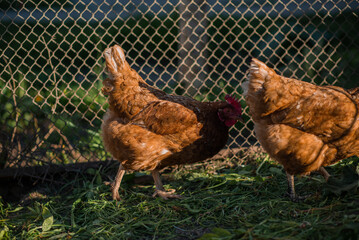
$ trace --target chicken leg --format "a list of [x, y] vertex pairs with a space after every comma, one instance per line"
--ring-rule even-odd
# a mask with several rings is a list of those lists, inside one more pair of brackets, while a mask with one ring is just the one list
[[120, 201], [119, 200], [121, 199], [119, 194], [118, 191], [123, 177], [125, 173], [125, 170], [121, 163], [120, 165], [115, 179], [111, 184], [111, 188], [113, 201], [114, 200]]
[[161, 181], [159, 172], [158, 170], [154, 170], [153, 169], [152, 174], [155, 184], [156, 188], [155, 193], [151, 196], [156, 197], [157, 195], [159, 196], [165, 200], [168, 200], [168, 198], [173, 198], [177, 199], [182, 198], [182, 196], [173, 194], [176, 191], [173, 189], [168, 192], [167, 193], [163, 187], [162, 181]]
[[294, 177], [295, 176], [288, 173], [286, 173], [287, 177], [288, 185], [288, 189], [287, 196], [288, 194], [291, 200], [291, 201], [296, 202], [301, 201], [299, 200], [304, 200], [310, 196], [311, 195], [299, 196], [297, 195], [295, 191]]
[[295, 191], [294, 179], [294, 175], [292, 175], [288, 173], [286, 173], [287, 177], [288, 185], [287, 195], [289, 195], [289, 196], [292, 201], [296, 201], [298, 199], [296, 199], [297, 197]]
[[[310, 196], [311, 195], [301, 196], [297, 196], [295, 190], [294, 179], [294, 175], [292, 175], [288, 173], [285, 174], [287, 174], [288, 186], [288, 193], [287, 193], [292, 201], [297, 202], [300, 200], [303, 200]], [[324, 167], [320, 167], [318, 171], [319, 171], [321, 175], [325, 178], [326, 181], [328, 181], [330, 174], [326, 171]]]
[[324, 167], [320, 167], [319, 170], [319, 171], [323, 177], [324, 177], [327, 182], [330, 176], [330, 174], [326, 171]]

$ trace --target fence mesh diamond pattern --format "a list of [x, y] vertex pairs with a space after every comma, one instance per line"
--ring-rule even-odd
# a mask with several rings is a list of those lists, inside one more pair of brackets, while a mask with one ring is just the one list
[[[328, 1], [270, 0], [235, 0], [231, 1], [225, 0], [135, 0], [131, 1], [97, 0], [68, 1], [64, 0], [16, 1], [0, 0], [0, 92], [0, 169], [73, 163], [102, 160], [110, 157], [103, 149], [100, 134], [101, 119], [107, 107], [105, 98], [100, 91], [104, 74], [104, 60], [101, 55], [105, 48], [116, 43], [122, 46], [132, 67], [149, 83], [169, 93], [187, 95], [202, 101], [214, 101], [223, 99], [225, 94], [231, 93], [240, 98], [245, 107], [240, 83], [244, 80], [251, 56], [257, 57], [288, 77], [294, 77], [317, 84], [333, 84], [348, 88], [358, 86], [359, 72], [359, 2], [335, 0]], [[246, 114], [243, 123], [238, 123], [230, 132], [230, 139], [225, 152], [230, 154], [241, 148], [258, 144], [253, 132], [253, 124]]]

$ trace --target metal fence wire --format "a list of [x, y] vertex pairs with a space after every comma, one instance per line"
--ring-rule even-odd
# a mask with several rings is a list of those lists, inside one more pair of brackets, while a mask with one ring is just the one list
[[[102, 160], [111, 158], [103, 149], [100, 133], [100, 127], [103, 115], [107, 108], [106, 99], [100, 92], [104, 76], [104, 60], [101, 54], [105, 48], [117, 44], [123, 47], [130, 65], [150, 84], [170, 93], [190, 96], [202, 101], [218, 101], [229, 93], [238, 96], [245, 107], [240, 84], [244, 78], [251, 57], [257, 57], [282, 74], [318, 84], [333, 84], [348, 88], [358, 86], [359, 72], [359, 2], [339, 0], [322, 1], [310, 0], [259, 0], [211, 0], [207, 1], [193, 0], [135, 0], [129, 1], [101, 0], [16, 0], [0, 0], [0, 91], [0, 169], [75, 163]], [[237, 149], [258, 144], [253, 132], [253, 124], [245, 114], [243, 124], [239, 123], [230, 130], [230, 140], [222, 156], [234, 154]]]

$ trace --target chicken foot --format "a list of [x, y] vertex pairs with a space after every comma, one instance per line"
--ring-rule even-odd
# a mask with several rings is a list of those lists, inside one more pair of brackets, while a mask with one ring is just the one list
[[287, 177], [288, 185], [288, 190], [287, 194], [291, 200], [291, 201], [296, 202], [300, 202], [298, 201], [305, 200], [307, 198], [311, 196], [312, 195], [299, 196], [296, 194], [295, 189], [294, 179], [294, 175], [288, 174], [290, 173], [286, 173]]
[[[301, 200], [304, 200], [310, 196], [311, 195], [300, 196], [296, 195], [294, 181], [294, 175], [292, 175], [288, 173], [285, 174], [287, 174], [288, 186], [288, 190], [287, 194], [293, 202], [297, 202]], [[325, 178], [326, 181], [328, 181], [330, 174], [326, 171], [324, 167], [320, 167], [318, 171], [319, 171], [321, 175]]]
[[153, 177], [156, 188], [155, 193], [151, 196], [155, 197], [158, 196], [164, 199], [165, 200], [169, 200], [167, 199], [172, 198], [177, 199], [182, 198], [182, 196], [173, 194], [175, 191], [176, 190], [172, 189], [168, 192], [167, 193], [163, 187], [162, 180], [161, 182], [159, 171], [157, 170], [153, 170], [152, 173], [152, 177]]
[[121, 163], [120, 165], [115, 179], [111, 184], [111, 188], [113, 201], [114, 200], [120, 201], [121, 199], [118, 191], [123, 177], [125, 173], [125, 170]]

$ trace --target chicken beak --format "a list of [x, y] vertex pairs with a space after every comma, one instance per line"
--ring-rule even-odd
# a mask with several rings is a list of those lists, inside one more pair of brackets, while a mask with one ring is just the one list
[[244, 121], [242, 117], [240, 115], [237, 119], [238, 122], [244, 123]]
[[242, 123], [244, 123], [241, 113], [238, 113], [234, 115], [233, 118], [233, 119]]

